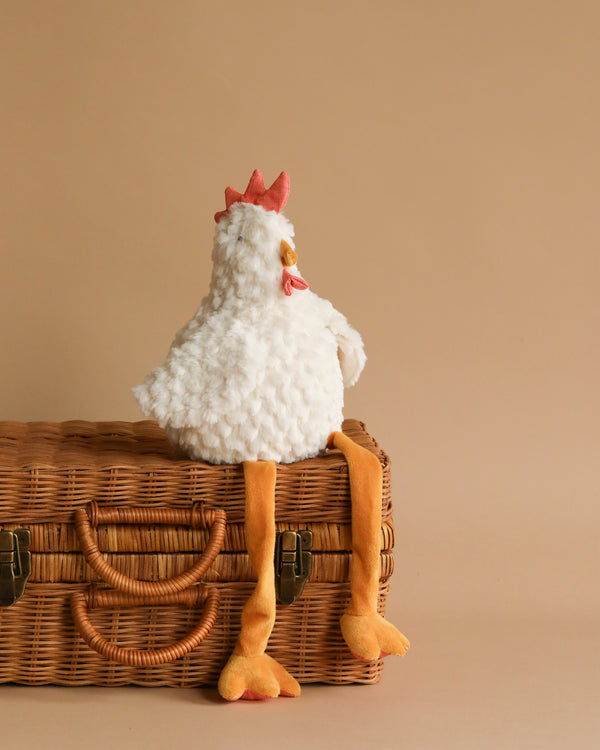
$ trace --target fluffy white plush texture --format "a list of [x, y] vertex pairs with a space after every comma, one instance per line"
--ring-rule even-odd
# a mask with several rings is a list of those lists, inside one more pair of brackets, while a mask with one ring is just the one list
[[[165, 362], [154, 369], [143, 384], [133, 390], [143, 412], [164, 427], [170, 440], [194, 459], [215, 463], [235, 463], [260, 459], [289, 464], [324, 452], [328, 435], [342, 426], [343, 388], [355, 384], [366, 362], [361, 337], [332, 305], [309, 290], [296, 290], [286, 297], [282, 285], [281, 239], [293, 246], [294, 226], [283, 215], [252, 204], [235, 203], [217, 225], [212, 256], [214, 265], [209, 293], [194, 318], [176, 334]], [[288, 269], [293, 275], [301, 276], [295, 265]]]

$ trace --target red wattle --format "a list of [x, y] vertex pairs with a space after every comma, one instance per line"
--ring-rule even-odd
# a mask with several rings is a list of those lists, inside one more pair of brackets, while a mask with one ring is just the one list
[[292, 296], [293, 289], [304, 290], [309, 288], [309, 284], [303, 279], [293, 275], [284, 267], [282, 276], [284, 293], [288, 296]]

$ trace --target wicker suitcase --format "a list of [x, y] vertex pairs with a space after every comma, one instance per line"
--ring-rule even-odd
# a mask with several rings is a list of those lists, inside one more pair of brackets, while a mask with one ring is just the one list
[[[69, 422], [0, 422], [0, 674], [0, 681], [25, 684], [198, 686], [215, 684], [232, 650], [240, 627], [241, 611], [255, 581], [244, 544], [244, 480], [242, 466], [217, 466], [189, 460], [175, 450], [155, 422]], [[309, 574], [301, 595], [291, 604], [279, 604], [268, 651], [302, 683], [371, 683], [379, 680], [384, 662], [361, 663], [352, 656], [340, 634], [339, 619], [349, 600], [351, 520], [347, 463], [340, 452], [334, 449], [321, 457], [277, 467], [276, 518], [278, 532], [294, 531], [305, 547], [293, 565], [282, 566], [282, 582], [296, 569], [299, 589], [300, 565], [310, 551]], [[389, 459], [357, 420], [345, 420], [343, 431], [379, 457], [383, 472], [383, 492], [379, 610], [383, 615], [393, 567], [393, 535]], [[312, 546], [304, 535], [312, 531]]]

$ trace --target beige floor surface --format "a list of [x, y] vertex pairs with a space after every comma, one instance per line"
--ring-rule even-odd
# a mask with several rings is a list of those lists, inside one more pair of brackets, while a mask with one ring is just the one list
[[502, 619], [432, 619], [420, 621], [410, 617], [403, 623], [414, 641], [410, 652], [403, 660], [388, 660], [382, 682], [375, 686], [305, 686], [301, 698], [231, 705], [221, 702], [213, 689], [75, 688], [1, 686], [0, 691], [0, 718], [7, 747], [26, 747], [29, 739], [38, 746], [45, 735], [45, 748], [77, 749], [116, 748], [153, 750], [157, 748], [335, 748], [484, 749], [498, 748], [584, 750], [600, 747], [600, 642], [597, 621], [550, 621], [507, 617]]

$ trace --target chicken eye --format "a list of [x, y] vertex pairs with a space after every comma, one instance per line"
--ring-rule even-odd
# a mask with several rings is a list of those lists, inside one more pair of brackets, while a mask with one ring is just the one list
[[239, 235], [237, 239], [238, 242], [243, 241], [243, 236], [241, 235]]

